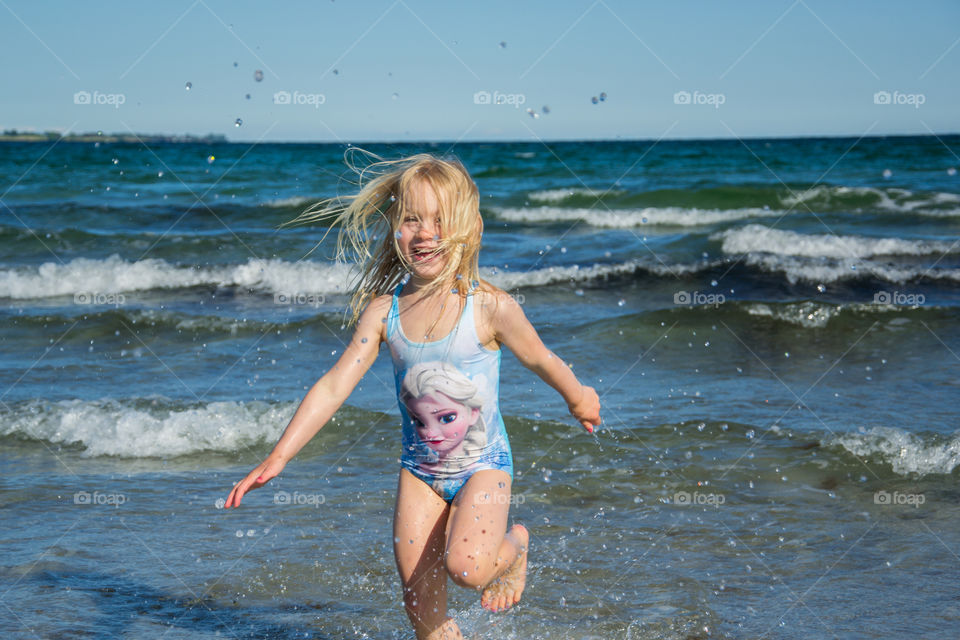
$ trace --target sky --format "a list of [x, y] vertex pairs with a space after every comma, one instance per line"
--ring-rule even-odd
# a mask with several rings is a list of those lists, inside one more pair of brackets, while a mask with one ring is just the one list
[[6, 63], [0, 129], [108, 133], [221, 134], [233, 141], [343, 142], [607, 139], [672, 139], [960, 133], [960, 3], [953, 0], [912, 2], [791, 0], [728, 2], [650, 2], [605, 0], [526, 2], [427, 0], [264, 2], [189, 0], [158, 2], [38, 2], [34, 0], [0, 0], [0, 52]]

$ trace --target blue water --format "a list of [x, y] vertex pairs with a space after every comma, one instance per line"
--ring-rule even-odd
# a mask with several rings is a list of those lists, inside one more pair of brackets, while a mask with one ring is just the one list
[[[958, 564], [956, 469], [960, 459], [957, 407], [960, 396], [960, 190], [954, 136], [791, 140], [372, 145], [366, 149], [390, 158], [421, 151], [458, 154], [478, 182], [485, 227], [481, 266], [484, 277], [514, 294], [543, 338], [603, 397], [605, 426], [593, 437], [577, 431], [557, 394], [505, 354], [501, 403], [517, 462], [515, 517], [532, 529], [531, 581], [520, 608], [500, 618], [481, 611], [474, 595], [453, 589], [452, 602], [466, 630], [486, 638], [951, 637]], [[0, 145], [0, 340], [3, 350], [0, 396], [0, 505], [16, 524], [3, 530], [1, 619], [9, 637], [134, 637], [409, 638], [389, 543], [400, 429], [388, 356], [382, 355], [338, 415], [270, 487], [251, 495], [237, 512], [217, 508], [230, 486], [267, 453], [307, 389], [335, 360], [350, 334], [345, 319], [350, 266], [335, 264], [323, 228], [277, 229], [313, 202], [354, 189], [343, 145], [117, 144]], [[279, 492], [324, 498], [322, 503], [283, 504]]]

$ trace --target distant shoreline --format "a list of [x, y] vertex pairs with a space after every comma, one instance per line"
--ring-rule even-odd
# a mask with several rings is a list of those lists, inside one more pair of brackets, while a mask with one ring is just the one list
[[148, 144], [167, 143], [189, 144], [194, 143], [219, 144], [230, 142], [225, 136], [210, 134], [205, 136], [183, 135], [148, 134], [113, 134], [95, 133], [73, 134], [64, 135], [58, 132], [53, 131], [41, 133], [25, 132], [20, 132], [8, 130], [0, 134], [0, 142], [56, 142], [79, 143], [142, 143]]

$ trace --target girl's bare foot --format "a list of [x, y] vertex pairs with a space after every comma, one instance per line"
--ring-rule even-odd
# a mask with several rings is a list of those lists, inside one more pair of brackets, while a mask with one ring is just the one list
[[516, 544], [520, 552], [513, 564], [499, 577], [487, 586], [483, 591], [480, 604], [485, 608], [495, 612], [502, 611], [508, 609], [519, 601], [525, 586], [527, 563], [527, 548], [529, 540], [529, 533], [523, 525], [515, 524], [506, 535]]

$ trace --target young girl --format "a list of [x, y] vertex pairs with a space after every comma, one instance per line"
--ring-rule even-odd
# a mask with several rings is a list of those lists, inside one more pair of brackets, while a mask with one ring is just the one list
[[[375, 163], [360, 173], [361, 191], [343, 201], [324, 201], [297, 221], [334, 220], [341, 225], [338, 256], [354, 258], [362, 271], [351, 304], [356, 331], [336, 365], [311, 388], [269, 456], [233, 488], [224, 506], [238, 507], [244, 494], [272, 480], [342, 405], [374, 361], [383, 342], [389, 346], [393, 362], [402, 426], [402, 453], [394, 520], [394, 552], [403, 588], [403, 600], [418, 640], [450, 640], [463, 638], [455, 621], [446, 616], [446, 591], [448, 575], [456, 584], [481, 591], [481, 605], [492, 611], [505, 610], [519, 601], [525, 584], [529, 532], [520, 524], [507, 529], [512, 475], [512, 457], [498, 404], [500, 349], [506, 345], [520, 361], [560, 393], [574, 418], [590, 433], [600, 422], [598, 396], [593, 388], [581, 385], [569, 367], [545, 347], [517, 303], [505, 292], [479, 279], [478, 256], [483, 228], [476, 185], [460, 163], [420, 154], [404, 160]], [[477, 419], [484, 429], [478, 449], [456, 451], [466, 432], [417, 429], [415, 423], [472, 420], [475, 399], [451, 408], [444, 389], [455, 385], [431, 384], [434, 402], [421, 402], [412, 416], [404, 402], [406, 378], [423, 374], [426, 364], [457, 371], [455, 376], [485, 390]], [[443, 465], [436, 464], [440, 450], [446, 452]], [[376, 176], [364, 184], [368, 171]]]

